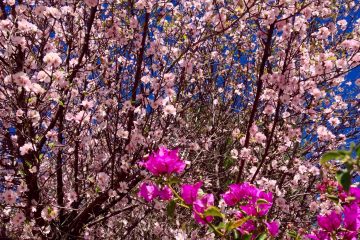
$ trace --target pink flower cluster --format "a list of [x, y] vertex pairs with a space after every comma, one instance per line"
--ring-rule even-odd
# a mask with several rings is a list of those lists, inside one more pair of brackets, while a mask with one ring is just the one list
[[207, 194], [200, 196], [199, 195], [199, 191], [203, 183], [199, 182], [192, 185], [190, 184], [183, 184], [181, 187], [181, 196], [185, 203], [188, 205], [192, 206], [193, 210], [194, 217], [197, 222], [201, 224], [205, 224], [210, 222], [214, 219], [212, 218], [214, 217], [210, 216], [203, 217], [199, 214], [203, 214], [206, 209], [214, 205], [214, 198], [213, 194]]
[[317, 221], [320, 228], [319, 230], [315, 230], [312, 234], [307, 235], [308, 239], [321, 240], [331, 240], [332, 236], [336, 236], [336, 239], [352, 240], [356, 240], [360, 229], [360, 209], [359, 205], [355, 202], [344, 207], [343, 211], [338, 213], [334, 209], [330, 214], [317, 216]]
[[[317, 218], [319, 229], [314, 230], [311, 234], [306, 235], [307, 239], [320, 240], [332, 240], [336, 235], [336, 239], [353, 240], [358, 239], [360, 228], [360, 188], [350, 187], [349, 192], [345, 192], [340, 185], [337, 187], [339, 200], [344, 204], [341, 210], [333, 210], [328, 214], [322, 215], [318, 215]], [[324, 190], [324, 186], [320, 186], [320, 190]], [[335, 184], [330, 182], [330, 186]]]
[[169, 187], [165, 186], [162, 188], [160, 188], [155, 184], [151, 182], [147, 183], [143, 182], [140, 186], [139, 196], [143, 197], [146, 201], [150, 202], [154, 199], [158, 197], [162, 200], [168, 200], [172, 199], [173, 195], [171, 190]]
[[186, 163], [178, 157], [178, 149], [173, 150], [169, 150], [164, 147], [160, 147], [158, 151], [148, 157], [147, 161], [142, 163], [148, 171], [150, 171], [153, 175], [157, 176], [160, 175], [176, 173], [180, 173], [184, 171]]
[[[155, 176], [164, 175], [169, 175], [175, 173], [180, 173], [184, 171], [185, 167], [185, 163], [179, 158], [177, 149], [173, 150], [169, 150], [164, 147], [160, 147], [158, 151], [152, 154], [148, 157], [146, 162], [140, 162], [144, 167]], [[167, 186], [162, 187], [162, 188], [155, 184], [151, 182], [145, 183], [144, 181], [140, 186], [139, 196], [143, 197], [146, 201], [150, 202], [154, 199], [158, 197], [162, 200], [168, 200], [172, 199], [173, 195], [171, 189]]]
[[[240, 210], [236, 210], [234, 216], [236, 220], [247, 218], [244, 224], [243, 224], [236, 229], [242, 234], [252, 234], [259, 230], [263, 231], [267, 230], [272, 237], [277, 237], [279, 230], [279, 224], [275, 221], [267, 221], [266, 217], [273, 203], [273, 197], [272, 193], [263, 191], [248, 183], [234, 184], [229, 186], [229, 190], [221, 196], [229, 208], [236, 206]], [[204, 194], [200, 189], [204, 183], [198, 182], [194, 184], [185, 184], [181, 185], [181, 189], [180, 196], [175, 193], [182, 204], [186, 205], [192, 210], [194, 218], [196, 222], [203, 225], [211, 223], [216, 215], [205, 214], [207, 210], [214, 206], [214, 194]], [[171, 150], [161, 147], [158, 151], [148, 157], [147, 161], [140, 163], [155, 176], [168, 176], [171, 174], [184, 172], [185, 164], [178, 156], [178, 150]], [[150, 202], [156, 198], [163, 200], [171, 200], [173, 197], [173, 189], [169, 186], [160, 186], [152, 182], [144, 182], [140, 185], [139, 196]]]
[[[229, 206], [239, 206], [240, 210], [235, 213], [236, 218], [243, 218], [247, 216], [256, 217], [247, 221], [237, 229], [243, 234], [248, 234], [252, 232], [257, 229], [259, 224], [253, 219], [259, 219], [265, 216], [269, 211], [273, 203], [273, 196], [271, 192], [267, 193], [261, 190], [250, 184], [245, 182], [241, 184], [233, 184], [229, 186], [229, 190], [224, 194], [222, 196], [225, 202]], [[271, 222], [264, 222], [269, 232], [273, 237], [277, 236], [279, 229], [279, 224], [275, 221]]]

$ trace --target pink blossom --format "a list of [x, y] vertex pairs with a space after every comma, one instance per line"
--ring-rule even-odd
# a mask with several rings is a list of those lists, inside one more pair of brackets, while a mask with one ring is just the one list
[[318, 32], [317, 34], [317, 38], [323, 40], [327, 39], [330, 34], [330, 32], [328, 28], [326, 27], [321, 27]]
[[97, 182], [100, 188], [104, 191], [107, 186], [108, 182], [109, 182], [110, 178], [105, 172], [99, 172], [97, 178]]
[[263, 133], [259, 132], [255, 134], [255, 141], [259, 143], [262, 143], [266, 141], [266, 137]]
[[12, 75], [12, 78], [15, 83], [16, 84], [20, 87], [24, 87], [26, 91], [30, 91], [31, 87], [31, 82], [29, 78], [26, 74], [27, 73], [21, 72], [15, 73], [17, 74]]
[[24, 145], [19, 148], [20, 152], [20, 156], [21, 154], [22, 156], [27, 154], [31, 151], [36, 151], [36, 147], [31, 143], [25, 143]]
[[41, 216], [43, 219], [47, 221], [51, 221], [57, 218], [58, 214], [58, 212], [59, 212], [57, 208], [49, 207], [45, 207], [41, 212]]
[[11, 221], [14, 226], [20, 226], [25, 220], [26, 219], [24, 213], [22, 212], [17, 212], [14, 216]]
[[90, 7], [96, 7], [98, 3], [98, 0], [84, 0], [85, 4], [89, 6]]
[[350, 50], [355, 50], [360, 48], [360, 42], [353, 39], [348, 39], [350, 40], [344, 40], [341, 44], [341, 46]]
[[43, 61], [49, 66], [56, 68], [60, 66], [62, 62], [61, 58], [60, 58], [59, 54], [58, 54], [54, 52], [49, 52], [51, 53], [48, 53], [44, 56]]
[[16, 202], [17, 196], [16, 192], [15, 192], [11, 190], [7, 190], [3, 193], [3, 197], [5, 201], [5, 203], [6, 203], [10, 205], [14, 205]]
[[272, 106], [268, 104], [268, 106], [267, 104], [264, 110], [264, 114], [269, 115], [276, 113], [275, 112], [275, 108]]
[[337, 21], [337, 25], [339, 25], [341, 29], [341, 30], [345, 30], [347, 25], [347, 21], [344, 19], [342, 20]]
[[166, 105], [164, 108], [164, 111], [165, 115], [169, 115], [170, 114], [174, 116], [176, 115], [176, 109], [173, 105], [169, 104], [170, 105]]

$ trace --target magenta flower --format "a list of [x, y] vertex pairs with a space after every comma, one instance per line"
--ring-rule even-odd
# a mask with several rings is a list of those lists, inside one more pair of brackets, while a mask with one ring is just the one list
[[186, 204], [190, 205], [194, 203], [194, 202], [197, 198], [198, 192], [201, 187], [203, 183], [202, 182], [198, 182], [192, 185], [190, 184], [185, 184], [181, 186], [181, 196]]
[[233, 206], [237, 204], [239, 202], [243, 200], [250, 200], [256, 198], [257, 195], [259, 190], [255, 187], [251, 185], [248, 183], [244, 183], [242, 184], [232, 184], [229, 186], [229, 190], [224, 194], [222, 195], [225, 202], [228, 206]]
[[152, 183], [145, 183], [145, 182], [140, 185], [140, 187], [139, 196], [143, 197], [147, 202], [150, 202], [159, 195], [159, 191], [156, 185]]
[[360, 228], [360, 207], [355, 203], [352, 204], [344, 207], [344, 212], [343, 210], [344, 216], [344, 226], [347, 230], [352, 231], [358, 231]]
[[360, 239], [358, 237], [359, 232], [357, 231], [350, 231], [346, 232], [341, 232], [340, 235], [340, 239], [347, 240], [356, 240]]
[[256, 216], [257, 214], [257, 210], [255, 206], [250, 204], [243, 206], [240, 207], [240, 209], [248, 215], [252, 216]]
[[168, 186], [165, 186], [164, 188], [159, 191], [159, 196], [161, 200], [168, 200], [172, 199], [173, 195], [173, 194], [171, 190]]
[[229, 190], [224, 194], [222, 196], [225, 202], [229, 206], [233, 206], [239, 203], [242, 204], [247, 204], [240, 207], [247, 215], [256, 216], [263, 216], [267, 214], [272, 205], [273, 197], [271, 192], [267, 193], [258, 189], [254, 186], [247, 183], [241, 184], [233, 184], [229, 186]]
[[305, 236], [309, 239], [316, 240], [331, 240], [329, 234], [327, 232], [323, 231], [317, 231], [313, 232], [313, 234], [309, 234]]
[[158, 151], [154, 153], [149, 156], [146, 162], [142, 162], [146, 169], [156, 176], [165, 174], [180, 173], [185, 169], [185, 162], [181, 160], [178, 156], [178, 149], [173, 150], [169, 150], [164, 147], [160, 147]]
[[341, 224], [341, 215], [337, 213], [334, 211], [333, 210], [330, 214], [323, 216], [319, 215], [317, 218], [318, 223], [320, 227], [328, 232], [331, 232], [339, 228]]
[[[273, 197], [271, 192], [267, 193], [258, 189], [254, 186], [247, 183], [241, 184], [231, 184], [228, 191], [224, 194], [222, 196], [225, 202], [229, 206], [233, 206], [241, 202], [247, 203], [251, 205], [245, 206], [246, 211], [250, 213], [255, 214], [255, 212], [261, 216], [265, 215], [268, 211], [272, 205]], [[268, 201], [266, 202], [262, 202], [258, 203], [259, 198]], [[257, 208], [259, 210], [253, 210], [253, 208]]]
[[272, 237], [276, 237], [278, 235], [279, 231], [279, 223], [276, 221], [271, 221], [273, 222], [269, 222], [265, 223], [269, 232]]
[[240, 234], [249, 234], [256, 229], [255, 222], [253, 220], [249, 220], [247, 221], [238, 228], [236, 229], [238, 230], [242, 233]]
[[213, 194], [206, 194], [200, 199], [195, 200], [193, 204], [194, 214], [195, 221], [201, 224], [207, 224], [205, 223], [210, 222], [214, 219], [213, 218], [212, 216], [208, 216], [204, 218], [203, 218], [198, 214], [201, 213], [202, 215], [207, 208], [214, 205], [214, 198]]
[[222, 196], [225, 202], [228, 206], [233, 206], [237, 204], [243, 197], [244, 195], [243, 190], [241, 185], [237, 184], [233, 184], [229, 185], [229, 190], [224, 194]]
[[355, 202], [358, 203], [360, 203], [360, 188], [356, 187], [350, 187], [349, 194], [351, 196], [355, 198]]

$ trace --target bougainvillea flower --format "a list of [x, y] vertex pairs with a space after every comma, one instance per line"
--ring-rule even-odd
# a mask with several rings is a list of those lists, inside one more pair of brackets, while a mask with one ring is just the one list
[[350, 187], [349, 191], [349, 195], [355, 198], [355, 200], [353, 200], [357, 203], [360, 203], [360, 188], [356, 187]]
[[184, 170], [186, 165], [185, 162], [180, 159], [178, 155], [178, 149], [173, 150], [169, 150], [164, 147], [160, 147], [160, 149], [156, 152], [152, 154], [148, 157], [147, 161], [142, 163], [148, 171], [149, 171], [154, 175], [156, 176], [164, 174], [180, 173]]
[[248, 215], [251, 216], [255, 216], [257, 215], [257, 211], [255, 206], [251, 204], [246, 204], [248, 205], [242, 206], [239, 208]]
[[263, 216], [267, 214], [270, 209], [272, 205], [272, 202], [268, 202], [266, 203], [262, 202], [258, 202], [256, 206], [257, 206], [257, 215], [259, 216]]
[[319, 215], [317, 218], [318, 223], [321, 228], [329, 232], [331, 232], [339, 228], [341, 224], [341, 215], [337, 213], [334, 211], [333, 210], [330, 214], [323, 216]]
[[201, 187], [203, 183], [202, 182], [198, 182], [192, 185], [190, 184], [185, 184], [181, 186], [181, 196], [186, 204], [191, 205], [197, 198], [198, 192]]
[[214, 219], [213, 218], [212, 216], [208, 216], [204, 218], [203, 218], [198, 214], [201, 213], [202, 215], [207, 208], [214, 205], [214, 198], [213, 194], [205, 194], [201, 199], [197, 199], [193, 204], [194, 214], [195, 221], [201, 224], [207, 224], [205, 223], [210, 222]]
[[249, 220], [247, 221], [238, 228], [236, 229], [239, 230], [241, 234], [249, 234], [256, 229], [255, 222], [253, 220]]
[[279, 223], [277, 221], [273, 221], [271, 222], [267, 222], [265, 223], [269, 232], [272, 237], [276, 237], [278, 235], [279, 231]]
[[261, 215], [265, 215], [271, 206], [273, 200], [272, 193], [267, 193], [258, 189], [254, 186], [248, 183], [244, 183], [242, 184], [232, 184], [229, 186], [229, 190], [224, 194], [222, 196], [225, 202], [228, 206], [233, 206], [237, 204], [242, 201], [244, 201], [248, 203], [253, 203], [251, 204], [255, 205], [259, 199], [263, 199], [267, 201], [260, 204], [258, 205], [261, 209]]
[[168, 186], [166, 186], [159, 191], [159, 196], [161, 200], [168, 200], [172, 199], [173, 195], [172, 191], [171, 190]]
[[352, 203], [351, 205], [347, 206], [344, 207], [344, 212], [343, 210], [344, 216], [344, 226], [347, 230], [352, 231], [358, 231], [360, 228], [360, 208], [357, 203]]
[[224, 194], [222, 196], [225, 202], [228, 206], [233, 206], [237, 204], [241, 199], [243, 196], [241, 185], [237, 184], [233, 184], [229, 185], [229, 191], [228, 191]]
[[339, 239], [346, 240], [356, 240], [360, 239], [358, 237], [359, 232], [357, 231], [348, 231], [346, 232], [342, 232], [338, 235], [341, 235], [337, 237], [339, 237]]
[[305, 236], [309, 239], [316, 240], [331, 240], [329, 234], [327, 232], [323, 231], [317, 231], [313, 232], [313, 234], [309, 234]]
[[222, 195], [225, 202], [228, 206], [233, 206], [235, 205], [242, 200], [250, 200], [257, 197], [258, 191], [254, 186], [253, 186], [247, 183], [242, 183], [244, 184], [232, 184], [229, 186], [229, 190], [224, 194]]
[[143, 198], [148, 202], [150, 202], [159, 195], [159, 191], [156, 185], [152, 183], [145, 183], [145, 182], [140, 185], [140, 187], [139, 196]]

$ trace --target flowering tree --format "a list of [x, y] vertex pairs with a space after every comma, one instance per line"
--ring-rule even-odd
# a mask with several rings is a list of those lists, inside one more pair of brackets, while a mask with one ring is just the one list
[[[359, 140], [359, 80], [345, 83], [346, 73], [358, 73], [360, 62], [359, 0], [318, 1], [272, 0], [266, 1], [244, 0], [83, 0], [56, 1], [2, 0], [0, 5], [0, 208], [0, 238], [21, 239], [74, 239], [79, 237], [89, 239], [154, 239], [230, 237], [235, 238], [297, 238], [306, 233], [317, 219], [324, 235], [335, 238], [340, 226], [355, 232], [359, 229], [342, 219], [341, 210], [346, 215], [358, 206], [343, 203], [338, 210], [323, 197], [319, 203], [318, 196], [326, 193], [321, 186], [335, 186], [335, 172], [319, 166], [319, 158], [324, 152]], [[349, 187], [345, 195], [357, 198], [355, 186]], [[334, 227], [326, 225], [328, 217], [338, 219]], [[160, 146], [181, 150], [175, 152]], [[201, 187], [209, 193], [201, 195]], [[351, 239], [356, 235], [345, 235]]]

